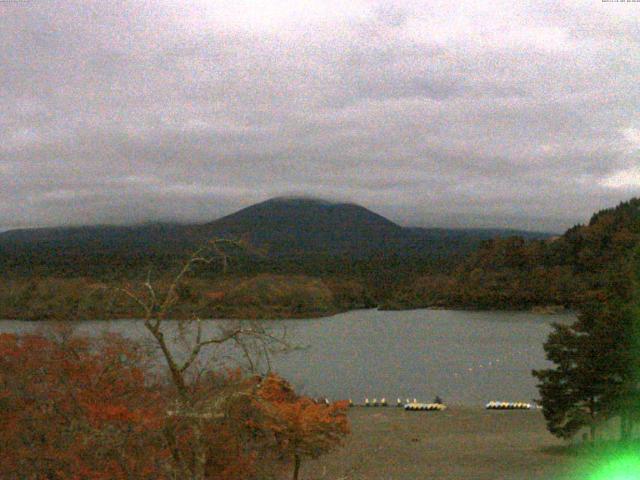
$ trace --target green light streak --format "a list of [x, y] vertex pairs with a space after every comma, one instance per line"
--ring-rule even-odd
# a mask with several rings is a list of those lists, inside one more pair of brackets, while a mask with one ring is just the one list
[[640, 480], [640, 453], [636, 452], [620, 452], [617, 454], [613, 454], [609, 457], [599, 462], [594, 471], [585, 476], [585, 480]]

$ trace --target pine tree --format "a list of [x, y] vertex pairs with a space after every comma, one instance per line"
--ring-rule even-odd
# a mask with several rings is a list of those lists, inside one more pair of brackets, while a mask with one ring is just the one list
[[570, 438], [584, 427], [590, 427], [591, 439], [595, 439], [596, 427], [597, 423], [600, 418], [601, 408], [597, 385], [599, 380], [593, 376], [598, 372], [590, 371], [584, 368], [584, 352], [586, 345], [583, 337], [578, 330], [576, 324], [569, 326], [557, 324], [544, 346], [548, 359], [556, 364], [556, 368], [538, 371], [534, 371], [534, 375], [540, 380], [539, 389], [542, 400], [543, 411], [549, 431], [560, 438]]
[[550, 432], [562, 438], [570, 438], [585, 427], [589, 427], [591, 440], [595, 439], [598, 424], [614, 417], [620, 417], [620, 437], [627, 440], [631, 435], [640, 400], [639, 392], [640, 378], [640, 253], [635, 253], [625, 268], [610, 272], [601, 289], [585, 295], [578, 320], [571, 325], [554, 325], [554, 329], [544, 346], [548, 359], [555, 364], [554, 368], [532, 372], [541, 381], [538, 385], [542, 401], [543, 411]]

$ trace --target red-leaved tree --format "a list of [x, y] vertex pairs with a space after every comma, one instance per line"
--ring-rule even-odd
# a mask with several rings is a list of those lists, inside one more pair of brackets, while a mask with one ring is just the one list
[[165, 405], [159, 390], [150, 388], [139, 348], [135, 344], [113, 336], [94, 341], [63, 334], [55, 336], [0, 334], [0, 479], [105, 479], [161, 478], [168, 453], [159, 435], [163, 420]]
[[311, 398], [297, 395], [289, 383], [275, 374], [270, 374], [262, 381], [259, 391], [258, 402], [264, 414], [264, 428], [273, 433], [277, 443], [278, 450], [285, 456], [291, 458], [293, 465], [293, 479], [298, 480], [302, 458], [306, 457], [315, 458], [339, 446], [342, 440], [349, 432], [349, 424], [346, 414], [348, 407], [348, 403], [344, 401], [329, 404], [317, 403]]
[[298, 396], [286, 381], [275, 375], [265, 377], [247, 376], [240, 371], [220, 372], [203, 372], [198, 381], [188, 384], [189, 397], [198, 408], [185, 409], [171, 382], [152, 373], [147, 356], [137, 343], [113, 335], [92, 339], [72, 335], [65, 329], [56, 334], [40, 335], [0, 334], [0, 478], [37, 480], [186, 479], [197, 475], [180, 476], [188, 467], [202, 461], [204, 467], [200, 478], [223, 480], [248, 480], [273, 476], [292, 461], [297, 479], [302, 457], [315, 457], [333, 448], [348, 431], [346, 404], [320, 405], [305, 397]]

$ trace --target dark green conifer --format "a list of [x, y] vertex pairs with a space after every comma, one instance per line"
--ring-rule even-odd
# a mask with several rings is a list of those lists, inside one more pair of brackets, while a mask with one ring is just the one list
[[583, 301], [578, 320], [571, 325], [556, 325], [544, 346], [548, 359], [556, 365], [552, 368], [532, 372], [538, 379], [543, 411], [550, 432], [562, 438], [570, 438], [583, 428], [589, 428], [591, 440], [595, 439], [598, 424], [614, 417], [619, 417], [621, 439], [629, 439], [633, 432], [633, 425], [637, 420], [640, 394], [640, 248], [630, 258], [624, 267], [608, 272], [607, 279], [600, 290], [590, 292]]

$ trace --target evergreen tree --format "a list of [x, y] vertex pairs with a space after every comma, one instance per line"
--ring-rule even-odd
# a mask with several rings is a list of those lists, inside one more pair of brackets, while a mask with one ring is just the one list
[[616, 363], [621, 380], [619, 388], [613, 392], [611, 403], [620, 416], [620, 437], [624, 440], [630, 439], [633, 433], [633, 427], [640, 419], [640, 245], [635, 251], [632, 261], [629, 266], [629, 277], [628, 288], [622, 292], [624, 300], [617, 305], [620, 321], [618, 344], [616, 350]]
[[548, 359], [556, 364], [555, 368], [533, 372], [540, 381], [539, 388], [542, 401], [543, 411], [550, 432], [561, 438], [570, 438], [584, 427], [590, 427], [591, 440], [595, 438], [597, 424], [605, 414], [602, 401], [604, 390], [600, 371], [594, 368], [590, 347], [587, 336], [580, 333], [579, 321], [570, 326], [557, 324], [544, 346]]
[[608, 280], [601, 290], [591, 292], [583, 301], [577, 321], [570, 325], [556, 324], [544, 346], [548, 359], [556, 365], [552, 368], [532, 372], [538, 379], [544, 415], [550, 432], [562, 438], [570, 438], [583, 428], [589, 427], [591, 440], [595, 439], [598, 424], [616, 416], [620, 418], [620, 437], [627, 440], [632, 434], [635, 417], [640, 401], [638, 390], [640, 375], [640, 260], [640, 249], [624, 267], [608, 273]]

